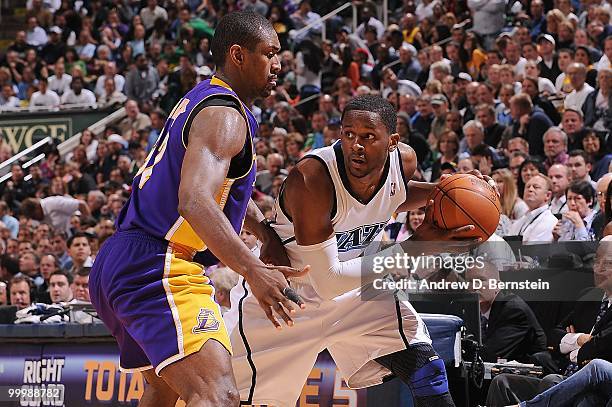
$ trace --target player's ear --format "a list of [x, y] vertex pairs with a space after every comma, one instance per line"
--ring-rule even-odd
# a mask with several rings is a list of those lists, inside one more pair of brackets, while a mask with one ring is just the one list
[[395, 150], [398, 146], [398, 145], [400, 138], [399, 134], [398, 133], [394, 133], [390, 135], [389, 146], [389, 151], [391, 152]]
[[230, 47], [230, 48], [228, 52], [228, 57], [231, 58], [235, 65], [241, 66], [244, 62], [244, 52], [241, 46], [236, 44], [235, 44]]

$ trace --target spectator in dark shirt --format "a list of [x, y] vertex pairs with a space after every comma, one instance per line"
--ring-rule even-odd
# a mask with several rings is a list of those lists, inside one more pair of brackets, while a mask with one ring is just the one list
[[126, 77], [124, 91], [128, 98], [135, 100], [140, 104], [146, 104], [150, 103], [159, 83], [159, 78], [157, 70], [153, 67], [149, 65], [148, 59], [145, 54], [136, 55], [136, 66], [132, 68]]
[[58, 26], [54, 26], [49, 29], [49, 40], [46, 45], [42, 49], [40, 55], [44, 61], [48, 64], [55, 64], [56, 61], [65, 54], [66, 50], [66, 46], [61, 38], [62, 30]]
[[545, 97], [540, 95], [537, 78], [531, 77], [525, 77], [522, 82], [522, 91], [530, 96], [532, 101], [532, 104], [542, 109], [544, 112], [555, 125], [559, 124], [561, 120], [559, 113], [552, 103]]
[[535, 316], [524, 300], [512, 293], [507, 293], [496, 288], [489, 288], [490, 280], [501, 281], [496, 267], [489, 263], [485, 263], [483, 269], [475, 268], [469, 269], [466, 274], [466, 279], [471, 282], [478, 280], [482, 281], [483, 287], [477, 291], [479, 295], [481, 315], [481, 326], [483, 347], [480, 354], [485, 362], [495, 362], [499, 359], [514, 360], [521, 362], [530, 362], [532, 354], [546, 350], [546, 336]]
[[511, 114], [514, 121], [513, 132], [513, 136], [519, 136], [525, 138], [529, 144], [529, 154], [535, 156], [543, 156], [543, 143], [542, 136], [549, 127], [554, 126], [552, 122], [542, 110], [533, 106], [531, 99], [527, 94], [522, 93], [512, 97], [510, 101]]
[[13, 210], [18, 209], [20, 202], [29, 197], [33, 197], [35, 194], [34, 186], [30, 180], [26, 181], [24, 178], [25, 174], [20, 164], [13, 164], [11, 167], [11, 177], [4, 183], [0, 185], [0, 189], [2, 198], [9, 206]]
[[68, 183], [68, 191], [70, 195], [76, 195], [85, 196], [92, 190], [97, 188], [96, 182], [90, 174], [81, 172], [79, 164], [74, 163], [67, 164], [68, 173], [72, 178]]
[[417, 113], [412, 119], [412, 128], [417, 132], [422, 135], [429, 135], [434, 117], [433, 110], [431, 102], [431, 97], [428, 95], [421, 95], [417, 100], [416, 105]]
[[485, 135], [484, 142], [488, 145], [496, 149], [500, 143], [506, 127], [500, 124], [495, 121], [495, 110], [493, 106], [488, 104], [479, 104], [476, 109], [476, 118], [483, 126]]
[[557, 60], [557, 56], [555, 53], [556, 42], [552, 35], [548, 34], [540, 34], [537, 38], [537, 42], [541, 60], [539, 63], [541, 77], [548, 78], [551, 82], [555, 83], [556, 78], [562, 73], [558, 66]]

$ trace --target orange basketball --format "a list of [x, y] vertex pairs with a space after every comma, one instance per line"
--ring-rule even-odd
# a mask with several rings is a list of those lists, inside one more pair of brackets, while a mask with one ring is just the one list
[[467, 174], [455, 174], [445, 179], [436, 186], [429, 199], [434, 201], [433, 206], [428, 210], [433, 210], [433, 221], [436, 226], [443, 229], [453, 229], [470, 224], [476, 226], [473, 231], [466, 233], [466, 236], [481, 237], [485, 242], [495, 231], [499, 222], [501, 210], [501, 204], [495, 189], [485, 181], [473, 175]]

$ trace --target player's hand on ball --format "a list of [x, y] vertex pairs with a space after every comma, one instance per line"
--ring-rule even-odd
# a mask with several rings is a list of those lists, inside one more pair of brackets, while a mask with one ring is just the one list
[[425, 210], [425, 218], [423, 222], [415, 231], [409, 240], [418, 241], [435, 241], [456, 242], [456, 243], [444, 245], [445, 251], [461, 253], [466, 251], [477, 244], [481, 243], [482, 239], [469, 236], [469, 233], [475, 229], [475, 225], [466, 225], [452, 229], [442, 229], [435, 225], [433, 218], [433, 200], [430, 200]]
[[467, 174], [473, 175], [487, 182], [490, 186], [494, 188], [497, 193], [498, 196], [500, 196], [500, 193], [496, 183], [489, 175], [484, 175], [478, 170], [472, 170]]
[[288, 326], [292, 326], [294, 322], [288, 314], [296, 312], [294, 306], [290, 303], [293, 302], [303, 309], [304, 307], [304, 302], [288, 285], [286, 276], [300, 276], [306, 274], [309, 270], [309, 265], [301, 270], [285, 266], [264, 266], [264, 267], [252, 270], [245, 277], [255, 297], [264, 311], [267, 317], [277, 329], [282, 329], [281, 325], [276, 318], [275, 314], [282, 318]]

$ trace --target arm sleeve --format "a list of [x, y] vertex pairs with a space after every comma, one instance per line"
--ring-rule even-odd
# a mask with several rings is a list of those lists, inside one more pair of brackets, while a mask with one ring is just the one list
[[337, 242], [335, 236], [319, 244], [304, 246], [297, 245], [297, 254], [304, 263], [311, 265], [311, 271], [308, 275], [317, 293], [324, 299], [331, 299], [354, 289], [361, 287], [386, 274], [387, 270], [383, 270], [379, 259], [404, 253], [399, 244], [394, 245], [373, 255], [353, 259], [346, 261], [339, 261]]

